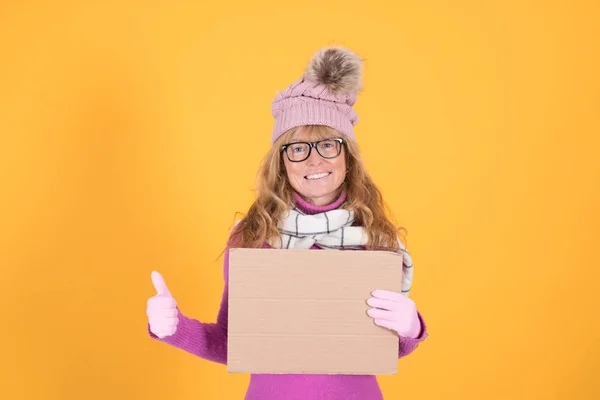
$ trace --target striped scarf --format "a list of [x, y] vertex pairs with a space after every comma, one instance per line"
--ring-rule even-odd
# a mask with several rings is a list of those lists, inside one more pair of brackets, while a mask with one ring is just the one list
[[[279, 224], [280, 240], [271, 240], [268, 244], [273, 248], [296, 249], [308, 249], [313, 245], [328, 250], [363, 249], [367, 242], [367, 234], [362, 226], [352, 226], [355, 220], [353, 210], [337, 209], [315, 214], [306, 214], [297, 208], [292, 208]], [[413, 271], [413, 264], [410, 255], [400, 240], [398, 240], [403, 256], [403, 278], [401, 290], [403, 295], [408, 296], [412, 285]]]

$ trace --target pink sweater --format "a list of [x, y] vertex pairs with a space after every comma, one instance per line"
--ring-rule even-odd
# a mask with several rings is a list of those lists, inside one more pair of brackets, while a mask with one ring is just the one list
[[[384, 400], [375, 375], [319, 375], [297, 374], [251, 374], [245, 400], [353, 400]], [[185, 351], [206, 360], [223, 364], [227, 364], [228, 291], [228, 248], [224, 257], [224, 280], [225, 284], [220, 307], [215, 323], [204, 323], [184, 315], [179, 310], [179, 324], [174, 335], [160, 339], [148, 330], [150, 337]], [[419, 317], [421, 324], [421, 331], [417, 338], [399, 338], [399, 358], [406, 356], [413, 352], [421, 341], [427, 338], [426, 326], [420, 312]], [[343, 203], [344, 195], [328, 206], [319, 207], [313, 206], [296, 196], [297, 206], [306, 213], [315, 213], [333, 209]]]

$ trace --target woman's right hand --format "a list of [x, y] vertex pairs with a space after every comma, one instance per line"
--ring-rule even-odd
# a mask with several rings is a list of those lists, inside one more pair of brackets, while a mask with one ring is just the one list
[[151, 332], [161, 339], [173, 335], [176, 331], [179, 320], [178, 315], [177, 303], [168, 289], [161, 275], [157, 272], [153, 270], [151, 277], [154, 287], [158, 291], [156, 295], [148, 299], [147, 304], [147, 312], [148, 320]]

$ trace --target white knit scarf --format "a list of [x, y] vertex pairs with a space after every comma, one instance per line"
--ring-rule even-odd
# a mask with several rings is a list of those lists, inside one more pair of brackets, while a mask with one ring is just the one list
[[[354, 212], [346, 209], [336, 209], [315, 214], [306, 214], [297, 208], [292, 208], [279, 224], [278, 228], [281, 234], [280, 240], [271, 240], [268, 244], [274, 248], [297, 249], [308, 249], [314, 244], [323, 249], [330, 250], [359, 249], [367, 243], [367, 236], [363, 227], [359, 226], [351, 226], [354, 221]], [[411, 289], [413, 276], [413, 265], [411, 257], [402, 242], [398, 240], [403, 256], [403, 276], [401, 290], [402, 294], [408, 297]]]

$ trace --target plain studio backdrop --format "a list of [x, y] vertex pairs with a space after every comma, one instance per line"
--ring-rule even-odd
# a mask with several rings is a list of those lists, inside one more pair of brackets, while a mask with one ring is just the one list
[[408, 246], [415, 262], [413, 297], [428, 324], [430, 336], [412, 355], [399, 361], [398, 375], [378, 377], [386, 399], [599, 399], [599, 257], [596, 249], [600, 224], [600, 57], [600, 5], [595, 1], [506, 2], [326, 1], [283, 2], [125, 1], [92, 2], [2, 2], [0, 10], [0, 278], [3, 301], [1, 320], [0, 398], [10, 399], [242, 399], [249, 376], [227, 374], [225, 365], [211, 363], [150, 339], [147, 334], [146, 299], [155, 294], [149, 277], [153, 268], [161, 272], [184, 313], [205, 322], [215, 321], [223, 286], [221, 252], [237, 212], [245, 212], [253, 199], [254, 178], [260, 160], [270, 145], [272, 98], [301, 74], [314, 51], [327, 44], [346, 45], [366, 58], [364, 89], [355, 107], [361, 119], [355, 130], [367, 165], [399, 223], [407, 229]]

